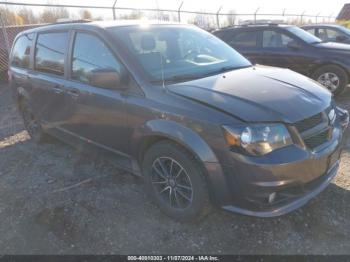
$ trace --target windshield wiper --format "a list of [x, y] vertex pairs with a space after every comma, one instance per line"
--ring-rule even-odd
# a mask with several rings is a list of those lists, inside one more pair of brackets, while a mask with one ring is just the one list
[[249, 67], [252, 65], [246, 65], [244, 66], [227, 66], [223, 67], [218, 70], [217, 70], [214, 72], [212, 73], [222, 73], [234, 70], [236, 70]]
[[[234, 70], [250, 67], [252, 65], [247, 65], [243, 66], [226, 66], [222, 67], [217, 70], [202, 74], [196, 74], [178, 75], [166, 78], [165, 77], [164, 82], [168, 83], [169, 82], [175, 82], [188, 81], [202, 78], [218, 74]], [[163, 81], [162, 79], [158, 79], [150, 82], [154, 83], [162, 83]]]
[[[200, 75], [189, 74], [187, 75], [178, 75], [166, 78], [165, 77], [164, 82], [176, 82], [187, 81], [197, 79], [203, 77]], [[150, 82], [154, 83], [162, 83], [163, 81], [162, 79], [158, 79]]]
[[227, 72], [240, 69], [251, 67], [253, 65], [246, 65], [244, 66], [226, 66], [222, 67], [217, 70], [207, 73], [201, 76], [201, 77], [205, 77], [214, 75]]

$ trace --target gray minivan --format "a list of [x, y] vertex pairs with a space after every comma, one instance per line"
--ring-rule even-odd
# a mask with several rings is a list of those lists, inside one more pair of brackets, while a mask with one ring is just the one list
[[153, 199], [166, 214], [178, 220], [188, 220], [200, 217], [205, 214], [212, 203], [227, 210], [247, 215], [263, 217], [279, 216], [300, 207], [324, 189], [337, 173], [344, 131], [349, 123], [348, 113], [334, 104], [331, 93], [314, 81], [287, 69], [253, 65], [236, 51], [214, 36], [192, 25], [141, 22], [113, 22], [72, 23], [51, 25], [22, 32], [15, 39], [10, 58], [9, 76], [12, 89], [27, 130], [33, 140], [42, 141], [50, 135], [77, 146], [100, 149], [112, 153], [113, 159], [120, 167], [143, 177]]

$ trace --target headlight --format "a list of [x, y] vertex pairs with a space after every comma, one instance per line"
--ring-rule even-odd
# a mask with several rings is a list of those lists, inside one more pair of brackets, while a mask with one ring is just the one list
[[286, 127], [282, 124], [255, 124], [257, 125], [241, 126], [237, 127], [227, 126], [223, 126], [225, 139], [228, 144], [234, 150], [238, 152], [247, 153], [251, 155], [264, 155], [269, 153], [276, 149], [284, 147], [288, 145], [292, 144], [292, 140], [288, 131]]

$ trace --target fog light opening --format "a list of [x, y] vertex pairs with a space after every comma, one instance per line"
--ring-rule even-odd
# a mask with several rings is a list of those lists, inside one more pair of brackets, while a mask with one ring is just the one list
[[276, 192], [272, 193], [271, 193], [268, 198], [268, 203], [271, 204], [273, 203], [276, 197]]

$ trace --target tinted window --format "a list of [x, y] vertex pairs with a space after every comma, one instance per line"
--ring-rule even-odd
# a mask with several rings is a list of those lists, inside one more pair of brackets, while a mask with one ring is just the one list
[[58, 75], [64, 75], [64, 64], [65, 50], [67, 50], [68, 44], [68, 32], [60, 32], [58, 33], [51, 33], [39, 34], [36, 45], [35, 60], [35, 69], [39, 71], [50, 73]]
[[12, 55], [12, 60], [11, 65], [23, 68], [27, 68], [29, 67], [30, 59], [30, 49], [32, 42], [33, 38], [33, 34], [27, 34], [29, 35], [24, 35], [20, 37], [17, 39], [13, 48]]
[[229, 42], [232, 45], [240, 47], [256, 47], [257, 45], [258, 32], [243, 32], [238, 34]]
[[344, 34], [335, 30], [331, 29], [326, 29], [322, 28], [320, 29], [319, 30], [319, 38], [325, 41], [336, 41], [338, 36], [345, 36]]
[[[94, 73], [98, 72], [109, 71], [115, 71], [120, 73], [121, 69], [121, 64], [117, 61], [115, 57], [109, 49], [101, 40], [94, 36], [90, 34], [82, 33], [77, 33], [75, 39], [73, 54], [72, 67], [72, 78], [81, 82], [97, 86], [97, 85], [92, 83], [91, 77]], [[112, 87], [100, 86], [101, 87], [111, 88]]]
[[270, 48], [286, 48], [289, 42], [292, 42], [293, 40], [292, 38], [282, 33], [270, 30], [263, 32], [263, 47]]
[[296, 26], [290, 26], [285, 29], [291, 33], [296, 36], [303, 41], [310, 44], [313, 44], [322, 42], [321, 39], [318, 38], [312, 34]]

